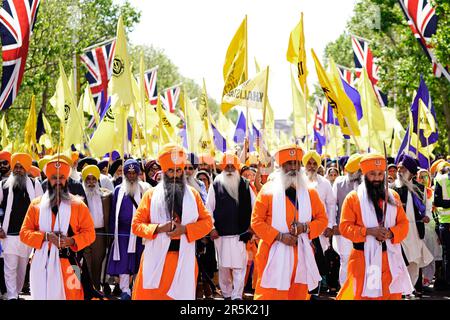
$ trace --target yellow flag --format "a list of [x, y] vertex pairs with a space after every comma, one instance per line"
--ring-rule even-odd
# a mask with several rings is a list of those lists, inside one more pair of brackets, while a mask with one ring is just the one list
[[296, 79], [295, 79], [291, 68], [291, 84], [293, 109], [294, 123], [294, 133], [295, 137], [302, 137], [312, 132], [313, 131], [308, 128], [312, 127], [314, 119], [314, 114], [309, 106], [308, 108], [307, 102], [302, 92], [298, 87]]
[[9, 143], [8, 139], [9, 135], [9, 130], [7, 126], [6, 117], [6, 112], [4, 112], [2, 117], [0, 125], [0, 129], [2, 133], [1, 142], [2, 148], [5, 149]]
[[419, 121], [419, 129], [425, 130], [424, 131], [424, 136], [427, 138], [434, 132], [436, 131], [436, 124], [433, 116], [430, 111], [425, 104], [422, 99], [419, 99]]
[[[224, 85], [222, 96], [223, 96], [243, 82], [247, 80], [248, 75], [247, 68], [248, 68], [247, 61], [247, 16], [246, 16], [234, 36], [228, 48], [223, 69]], [[224, 101], [222, 101], [221, 110], [225, 114], [234, 106]]]
[[62, 77], [60, 72], [60, 76], [57, 81], [55, 93], [49, 101], [51, 105], [52, 105], [54, 109], [56, 114], [61, 122], [61, 125], [64, 126], [66, 121], [66, 112], [65, 108], [66, 104], [66, 98], [64, 94], [64, 86]]
[[160, 96], [158, 94], [157, 112], [159, 119], [159, 124], [158, 122], [159, 130], [159, 142], [160, 146], [162, 146], [166, 144], [171, 142], [175, 142], [175, 131], [170, 122], [167, 118], [166, 114], [162, 108]]
[[133, 101], [131, 77], [132, 79], [130, 60], [128, 55], [126, 38], [122, 16], [120, 16], [117, 26], [117, 30], [116, 45], [113, 63], [112, 76], [109, 83], [111, 95], [111, 106], [115, 112], [116, 107], [117, 108], [131, 105]]
[[357, 88], [359, 92], [361, 97], [361, 101], [363, 112], [363, 117], [364, 121], [368, 124], [370, 130], [377, 131], [385, 130], [386, 128], [383, 113], [380, 105], [373, 89], [372, 84], [368, 76], [366, 69], [364, 68], [360, 77], [358, 81]]
[[61, 83], [63, 85], [58, 89], [63, 90], [58, 95], [65, 98], [60, 100], [64, 102], [65, 120], [64, 133], [64, 141], [63, 150], [70, 150], [72, 144], [77, 145], [82, 145], [83, 137], [83, 126], [78, 109], [74, 100], [73, 94], [70, 89], [67, 77], [62, 64], [61, 59], [59, 63]]
[[300, 21], [296, 27], [292, 31], [290, 35], [287, 54], [287, 60], [291, 63], [297, 65], [297, 74], [299, 83], [304, 95], [308, 96], [307, 80], [308, 70], [307, 72], [306, 58], [305, 41], [303, 23], [303, 11], [301, 14]]
[[199, 146], [200, 150], [198, 151], [201, 153], [207, 153], [213, 156], [215, 155], [214, 148], [214, 142], [212, 138], [211, 128], [210, 121], [210, 114], [208, 104], [208, 98], [206, 88], [205, 80], [203, 78], [203, 87], [199, 101], [198, 108], [200, 116], [202, 123], [202, 134]]
[[86, 85], [82, 101], [82, 105], [83, 111], [94, 117], [94, 119], [96, 126], [98, 126], [100, 121], [100, 116], [97, 110], [91, 91], [89, 85]]
[[37, 143], [36, 139], [37, 119], [35, 104], [35, 97], [33, 94], [31, 101], [29, 114], [25, 124], [24, 133], [24, 140], [25, 148], [28, 152], [32, 153]]
[[233, 138], [234, 136], [235, 126], [230, 119], [228, 119], [219, 109], [217, 121], [217, 125], [216, 127], [218, 128], [219, 132], [223, 134], [227, 144], [227, 149], [230, 150], [234, 149], [235, 145]]
[[267, 93], [268, 66], [263, 71], [259, 72], [253, 79], [249, 79], [237, 87], [227, 93], [223, 97], [223, 101], [227, 103], [232, 106], [239, 105], [251, 108], [263, 109], [265, 97]]
[[326, 73], [316, 55], [313, 49], [311, 50], [320, 84], [327, 99], [332, 108], [335, 115], [338, 120], [343, 134], [358, 136], [360, 135], [360, 130], [358, 124], [356, 111], [351, 101], [346, 94], [339, 81], [334, 76], [330, 80]]
[[202, 121], [199, 113], [192, 103], [187, 94], [184, 86], [183, 86], [179, 96], [180, 105], [182, 109], [185, 116], [186, 126], [186, 136], [189, 151], [198, 154], [199, 152], [199, 142], [201, 138], [203, 130], [202, 129]]

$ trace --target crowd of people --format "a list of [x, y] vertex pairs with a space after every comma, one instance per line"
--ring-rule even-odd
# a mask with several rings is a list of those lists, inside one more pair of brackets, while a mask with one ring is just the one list
[[450, 159], [435, 159], [429, 169], [421, 168], [413, 155], [403, 154], [395, 164], [393, 158], [373, 153], [345, 156], [335, 159], [292, 145], [282, 147], [270, 158], [247, 152], [226, 152], [218, 163], [211, 155], [188, 153], [174, 143], [161, 148], [157, 159], [111, 158], [96, 159], [79, 153], [47, 155], [36, 161], [29, 154], [0, 151], [0, 289], [3, 299], [19, 299], [19, 295], [31, 294], [31, 299], [101, 299], [114, 297], [121, 300], [172, 299], [209, 299], [242, 300], [245, 291], [258, 300], [304, 300], [325, 293], [338, 299], [398, 299], [412, 295], [419, 297], [427, 290], [444, 290], [450, 287]]

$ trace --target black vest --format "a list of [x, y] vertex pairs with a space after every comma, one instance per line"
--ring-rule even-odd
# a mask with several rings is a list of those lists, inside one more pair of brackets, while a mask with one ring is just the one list
[[[425, 225], [422, 221], [422, 217], [418, 209], [414, 204], [414, 202], [413, 201], [413, 206], [414, 210], [416, 225], [420, 239], [423, 239], [425, 234]], [[401, 186], [403, 187], [394, 187], [394, 189], [399, 195], [402, 202], [403, 207], [406, 213], [406, 208], [408, 195], [409, 189], [405, 186]]]
[[215, 227], [220, 236], [238, 235], [247, 231], [250, 225], [251, 213], [252, 211], [249, 181], [241, 177], [239, 185], [239, 206], [236, 202], [228, 193], [221, 183], [220, 185], [216, 180], [213, 184], [216, 204], [213, 214]]

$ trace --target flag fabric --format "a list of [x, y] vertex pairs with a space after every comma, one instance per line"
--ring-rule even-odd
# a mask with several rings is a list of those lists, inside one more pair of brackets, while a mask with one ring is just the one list
[[34, 152], [33, 148], [37, 145], [36, 137], [37, 125], [37, 118], [35, 104], [35, 96], [33, 95], [31, 100], [29, 114], [25, 124], [24, 131], [24, 143], [26, 150], [31, 153], [35, 153]]
[[367, 71], [364, 67], [362, 73], [358, 81], [358, 90], [360, 94], [364, 117], [363, 117], [365, 121], [368, 125], [370, 131], [381, 131], [385, 130], [385, 124], [384, 117], [379, 104], [368, 75]]
[[214, 144], [217, 149], [223, 153], [225, 153], [227, 149], [227, 141], [225, 138], [211, 121], [211, 127], [213, 134]]
[[52, 131], [51, 126], [44, 114], [42, 108], [41, 109], [38, 115], [37, 121], [36, 136], [36, 141], [37, 139], [39, 145], [44, 145], [47, 149], [52, 148], [53, 144], [51, 135]]
[[161, 96], [161, 101], [163, 106], [165, 110], [169, 111], [171, 113], [175, 113], [176, 108], [181, 90], [181, 85], [177, 85], [175, 86], [164, 90]]
[[424, 169], [429, 169], [429, 165], [431, 161], [432, 154], [429, 153], [426, 148], [421, 148], [420, 145], [418, 150], [417, 147], [417, 135], [410, 132], [410, 127], [408, 127], [402, 143], [399, 148], [395, 162], [397, 164], [399, 163], [402, 155], [405, 154], [409, 155], [415, 158], [419, 162], [419, 166]]
[[356, 70], [355, 73], [357, 78], [359, 78], [364, 67], [366, 69], [370, 80], [373, 86], [375, 93], [380, 104], [383, 107], [388, 105], [387, 95], [383, 93], [377, 85], [379, 81], [379, 67], [376, 62], [377, 60], [373, 55], [369, 47], [369, 43], [365, 40], [355, 36], [351, 36], [354, 55], [354, 61]]
[[208, 98], [206, 88], [205, 80], [203, 78], [203, 87], [200, 98], [198, 103], [198, 107], [199, 113], [202, 123], [202, 137], [200, 141], [200, 153], [207, 153], [213, 156], [215, 155], [214, 148], [214, 143], [211, 132], [210, 119], [210, 114], [208, 104]]
[[157, 89], [157, 78], [158, 66], [155, 67], [144, 72], [144, 80], [147, 99], [148, 99], [151, 105], [156, 105], [157, 103], [158, 98]]
[[111, 98], [111, 108], [115, 109], [118, 108], [126, 108], [133, 103], [132, 78], [130, 58], [128, 54], [126, 36], [122, 16], [120, 16], [117, 24], [116, 43], [114, 54], [112, 69], [112, 75], [108, 90], [110, 90]]
[[257, 139], [261, 140], [261, 134], [260, 132], [253, 123], [254, 122], [250, 122], [252, 126], [251, 130], [249, 130], [249, 152], [253, 152], [258, 150], [256, 148], [255, 146], [257, 142]]
[[17, 95], [21, 85], [25, 69], [31, 35], [34, 27], [40, 2], [40, 0], [4, 0], [0, 12], [0, 32], [2, 47], [2, 57], [3, 61], [2, 68], [2, 79], [0, 91], [0, 110], [6, 110], [12, 105]]
[[[420, 84], [417, 92], [410, 109], [412, 116], [412, 132], [418, 134], [421, 145], [425, 147], [426, 145], [437, 143], [439, 134], [438, 136], [437, 122], [435, 110], [433, 105], [429, 91], [424, 80], [422, 76], [420, 78]], [[425, 134], [427, 130], [427, 127], [426, 123], [430, 123], [428, 127], [434, 127], [428, 129], [429, 133], [428, 138]], [[422, 113], [420, 112], [421, 102], [425, 108]]]
[[355, 75], [353, 71], [350, 69], [346, 67], [336, 64], [341, 75], [341, 76], [346, 83], [351, 86], [354, 86], [355, 79]]
[[360, 135], [360, 130], [358, 125], [357, 116], [353, 104], [346, 94], [342, 86], [342, 82], [340, 76], [335, 74], [329, 79], [313, 49], [312, 54], [315, 63], [316, 69], [320, 84], [329, 104], [331, 105], [333, 112], [337, 118], [343, 134], [358, 136]]
[[108, 94], [108, 85], [112, 75], [113, 59], [115, 50], [116, 42], [115, 40], [111, 40], [110, 42], [85, 52], [80, 56], [80, 60], [83, 62], [87, 69], [85, 76], [89, 84], [90, 89], [98, 114], [101, 114], [105, 108], [109, 97]]
[[246, 124], [246, 119], [243, 112], [241, 111], [239, 115], [238, 119], [236, 123], [234, 137], [233, 136], [233, 140], [236, 144], [240, 144], [245, 142], [244, 141], [246, 136], [247, 125]]
[[[248, 78], [247, 45], [247, 15], [245, 17], [230, 43], [227, 51], [223, 68], [224, 87], [223, 89], [222, 96], [224, 96], [230, 91], [236, 88]], [[221, 109], [224, 114], [225, 114], [234, 106], [227, 103], [222, 100]]]
[[7, 124], [6, 117], [6, 113], [3, 113], [3, 115], [0, 124], [0, 130], [2, 133], [0, 144], [1, 144], [3, 149], [5, 149], [9, 143], [8, 139], [9, 135], [9, 130]]
[[160, 146], [162, 146], [168, 143], [172, 142], [175, 137], [175, 131], [172, 125], [168, 119], [167, 116], [162, 107], [161, 101], [161, 97], [160, 95], [158, 100], [157, 107], [157, 112], [159, 119], [159, 124], [158, 122], [159, 130], [159, 140]]
[[290, 35], [287, 54], [287, 60], [291, 63], [297, 65], [297, 75], [299, 83], [304, 95], [308, 97], [307, 78], [308, 73], [307, 68], [306, 59], [305, 40], [303, 24], [303, 11], [301, 14], [300, 21], [296, 27], [291, 31]]
[[445, 68], [439, 63], [433, 53], [431, 41], [432, 36], [436, 34], [437, 30], [438, 18], [429, 0], [398, 0], [401, 8], [408, 22], [409, 27], [423, 49], [425, 54], [432, 63], [433, 73], [436, 77], [440, 77], [444, 73], [450, 82], [450, 75], [448, 66]]
[[323, 152], [322, 150], [326, 143], [326, 109], [327, 109], [321, 101], [316, 102], [317, 108], [315, 115], [314, 126], [313, 125], [314, 133], [314, 139], [316, 143], [316, 151], [320, 154], [324, 153]]
[[201, 138], [202, 131], [202, 121], [200, 115], [198, 111], [194, 106], [188, 96], [186, 90], [183, 85], [180, 95], [180, 103], [181, 107], [184, 111], [185, 125], [186, 149], [193, 153], [199, 153], [199, 142]]
[[264, 102], [266, 98], [267, 88], [268, 66], [263, 71], [259, 72], [254, 78], [246, 81], [237, 87], [233, 89], [224, 95], [222, 101], [232, 106], [239, 105], [251, 108], [264, 109]]
[[302, 137], [312, 132], [307, 128], [310, 128], [310, 124], [314, 121], [314, 114], [312, 110], [308, 106], [303, 93], [300, 89], [296, 80], [294, 76], [291, 67], [291, 81], [292, 101], [293, 105], [294, 127], [294, 136], [298, 138]]
[[89, 113], [88, 114], [92, 117], [89, 123], [88, 127], [92, 129], [93, 125], [98, 126], [100, 121], [100, 115], [91, 92], [91, 90], [88, 85], [86, 85], [83, 96], [82, 97], [82, 106], [83, 112]]

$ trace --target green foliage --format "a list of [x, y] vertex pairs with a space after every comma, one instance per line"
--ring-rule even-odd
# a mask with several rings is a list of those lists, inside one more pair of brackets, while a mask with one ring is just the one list
[[[448, 147], [450, 143], [450, 114], [449, 105], [450, 83], [444, 78], [434, 78], [432, 71], [432, 66], [410, 29], [398, 3], [396, 0], [361, 0], [355, 6], [353, 15], [346, 26], [350, 33], [370, 40], [370, 47], [380, 66], [380, 80], [379, 85], [383, 92], [388, 92], [389, 106], [396, 108], [399, 119], [406, 129], [408, 121], [408, 112], [415, 92], [419, 85], [421, 73], [429, 89], [436, 112], [440, 137], [436, 153], [449, 152]], [[433, 0], [436, 11], [440, 18], [438, 32], [434, 38], [436, 54], [442, 63], [448, 63], [450, 58], [450, 23], [448, 19], [450, 8], [448, 0]], [[354, 59], [351, 47], [349, 34], [345, 31], [337, 40], [327, 45], [326, 50], [326, 57], [332, 57], [339, 64], [345, 64]]]

